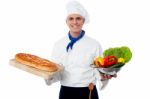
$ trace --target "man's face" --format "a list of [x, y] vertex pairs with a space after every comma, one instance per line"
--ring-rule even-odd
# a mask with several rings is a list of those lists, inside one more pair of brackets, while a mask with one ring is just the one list
[[81, 15], [77, 14], [72, 14], [68, 16], [66, 22], [70, 30], [70, 32], [73, 37], [77, 37], [80, 33], [82, 29], [82, 27], [84, 23], [84, 19]]

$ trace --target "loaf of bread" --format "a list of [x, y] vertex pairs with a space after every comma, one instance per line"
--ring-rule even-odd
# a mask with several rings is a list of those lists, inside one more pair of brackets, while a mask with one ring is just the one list
[[15, 56], [15, 60], [20, 63], [26, 65], [27, 65], [40, 70], [51, 72], [57, 71], [58, 67], [56, 66], [58, 65], [48, 60], [35, 55], [24, 53], [17, 53]]

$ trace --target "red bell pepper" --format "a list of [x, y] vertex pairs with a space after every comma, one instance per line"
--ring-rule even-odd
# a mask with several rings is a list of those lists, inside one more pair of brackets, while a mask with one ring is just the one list
[[104, 57], [104, 67], [106, 68], [110, 67], [115, 64], [117, 63], [117, 58], [114, 56], [111, 55], [109, 56]]

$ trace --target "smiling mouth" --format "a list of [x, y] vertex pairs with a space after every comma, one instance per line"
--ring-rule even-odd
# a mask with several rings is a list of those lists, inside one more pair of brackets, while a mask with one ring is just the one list
[[70, 27], [74, 28], [78, 28], [80, 27], [76, 25], [74, 25]]

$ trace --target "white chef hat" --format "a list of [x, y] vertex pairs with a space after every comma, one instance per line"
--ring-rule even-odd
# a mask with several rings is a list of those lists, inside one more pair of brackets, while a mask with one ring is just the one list
[[66, 6], [67, 12], [67, 16], [71, 14], [78, 14], [82, 16], [85, 20], [85, 23], [88, 23], [89, 21], [89, 15], [85, 8], [78, 2], [76, 1], [70, 1]]

